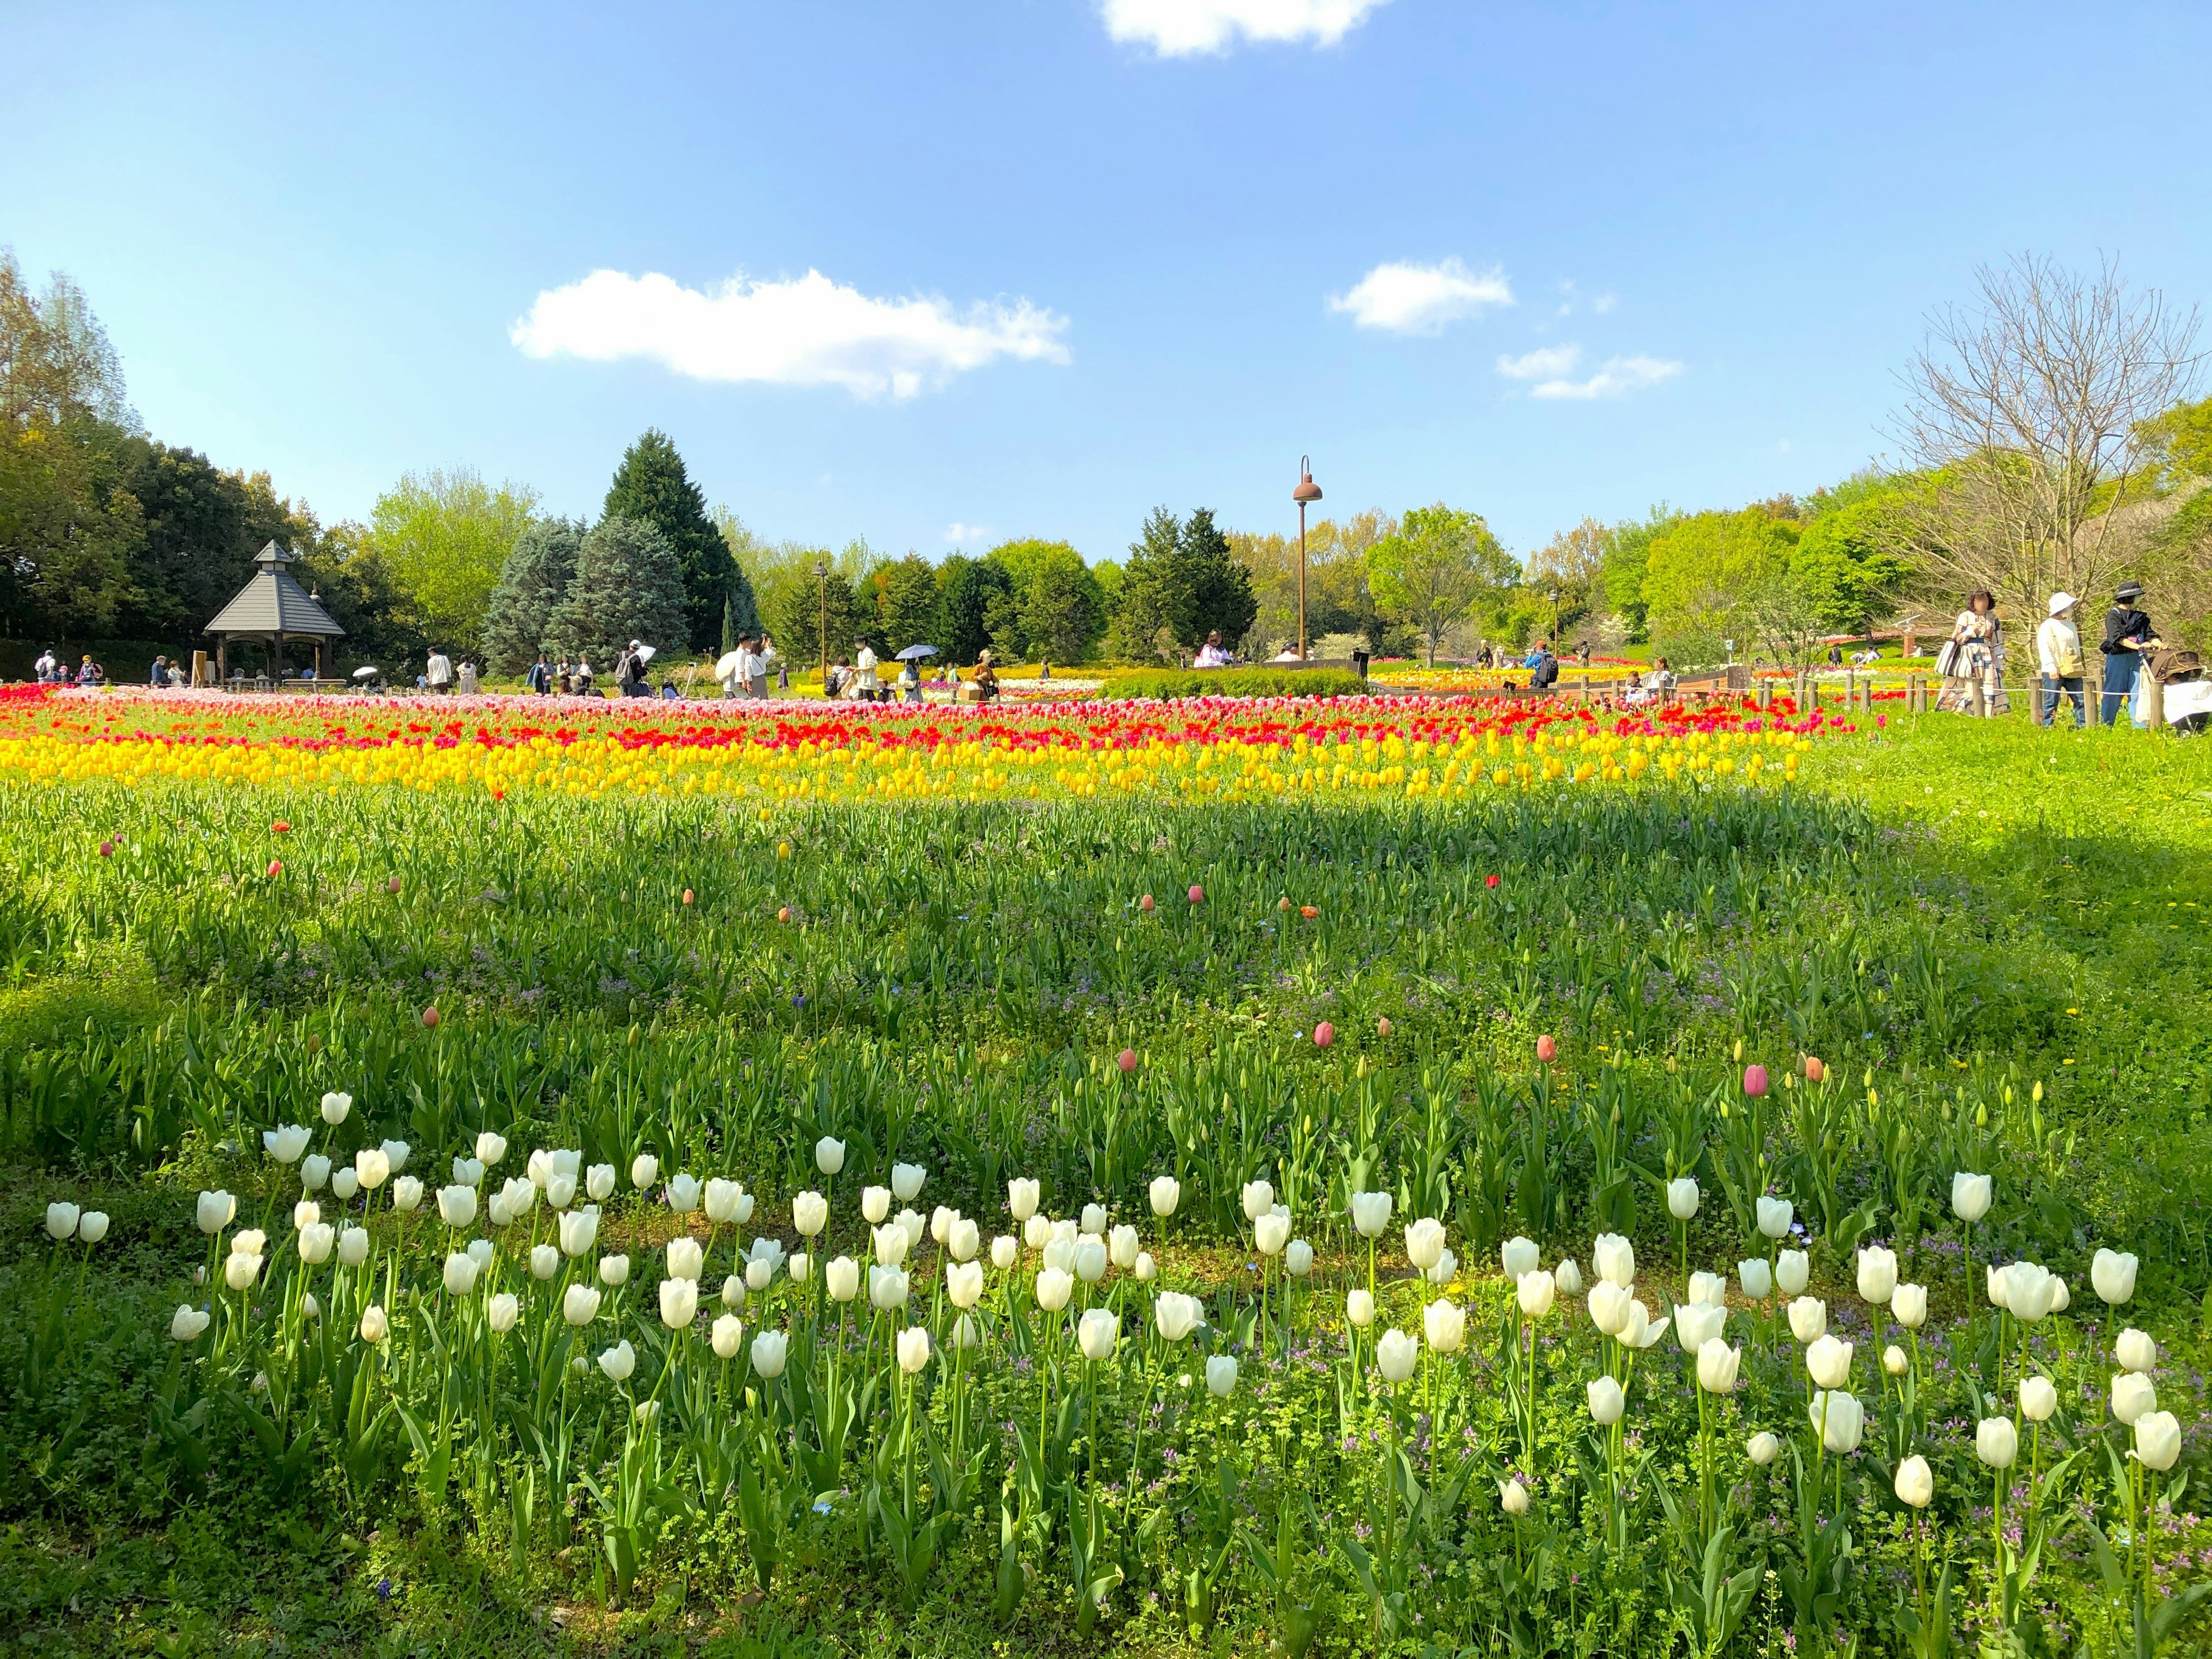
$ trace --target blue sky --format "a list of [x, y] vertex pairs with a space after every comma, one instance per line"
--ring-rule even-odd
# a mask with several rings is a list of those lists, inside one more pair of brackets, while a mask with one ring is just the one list
[[1310, 451], [1330, 511], [1444, 501], [1480, 511], [1522, 553], [1583, 516], [1729, 504], [1836, 480], [1881, 451], [1902, 366], [1931, 307], [1969, 296], [1975, 266], [2027, 249], [2082, 265], [2114, 252], [2133, 282], [2192, 304], [2212, 288], [2212, 225], [2193, 190], [2212, 12], [2203, 7], [1980, 5], [1486, 4], [1437, 0], [993, 0], [872, 5], [805, 6], [0, 8], [13, 110], [0, 157], [0, 234], [33, 275], [67, 269], [106, 324], [151, 431], [273, 477], [327, 519], [361, 515], [403, 470], [457, 464], [534, 484], [555, 509], [593, 512], [623, 447], [648, 424], [672, 433], [704, 489], [765, 536], [941, 554], [1018, 534], [1067, 538], [1091, 557], [1119, 556], [1152, 504], [1208, 505], [1237, 528], [1291, 529], [1297, 457]]

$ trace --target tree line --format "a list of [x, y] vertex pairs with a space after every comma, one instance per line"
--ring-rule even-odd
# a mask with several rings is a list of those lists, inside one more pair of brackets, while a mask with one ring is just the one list
[[[1066, 541], [1025, 538], [939, 560], [758, 538], [727, 507], [709, 507], [671, 439], [649, 429], [621, 458], [595, 521], [547, 515], [534, 489], [463, 469], [410, 472], [379, 497], [367, 521], [326, 525], [263, 474], [230, 470], [148, 434], [128, 403], [120, 365], [83, 294], [64, 275], [36, 292], [0, 249], [0, 635], [29, 642], [100, 638], [191, 645], [249, 574], [253, 550], [274, 538], [301, 556], [293, 571], [347, 631], [344, 659], [401, 662], [435, 645], [516, 674], [540, 651], [606, 661], [632, 636], [677, 655], [714, 655], [765, 629], [794, 661], [929, 644], [963, 665], [989, 647], [1003, 660], [1162, 662], [1186, 658], [1213, 634], [1249, 659], [1268, 657], [1299, 638], [1297, 539], [1224, 527], [1208, 508], [1155, 508], [1121, 559], [1090, 561]], [[1974, 301], [1937, 316], [1910, 369], [1898, 435], [1907, 457], [1803, 495], [1691, 513], [1661, 505], [1638, 520], [1579, 522], [1522, 559], [1505, 550], [1480, 514], [1443, 503], [1321, 520], [1307, 536], [1304, 625], [1316, 654], [1466, 656], [1486, 644], [1518, 652], [1538, 636], [1604, 651], [1643, 643], [1682, 664], [1750, 655], [1810, 661], [1830, 639], [1902, 623], [1937, 629], [1972, 587], [1989, 587], [2014, 616], [2032, 621], [2054, 587], [2094, 598], [2126, 574], [2162, 595], [2168, 630], [2193, 640], [2212, 596], [2212, 399], [2195, 401], [2196, 316], [2130, 291], [2113, 267], [2081, 276], [2029, 258], [1981, 275]]]

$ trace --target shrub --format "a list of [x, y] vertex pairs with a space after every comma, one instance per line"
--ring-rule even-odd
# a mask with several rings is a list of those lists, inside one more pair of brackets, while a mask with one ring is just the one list
[[1364, 695], [1369, 689], [1365, 678], [1350, 671], [1325, 669], [1278, 669], [1257, 667], [1219, 670], [1117, 670], [1106, 676], [1099, 695], [1108, 698], [1174, 698], [1212, 696], [1251, 697], [1301, 696], [1317, 697]]

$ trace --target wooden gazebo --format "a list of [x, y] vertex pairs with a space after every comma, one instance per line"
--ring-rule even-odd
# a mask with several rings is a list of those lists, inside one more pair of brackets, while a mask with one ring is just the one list
[[324, 642], [342, 638], [345, 633], [283, 568], [298, 556], [271, 540], [254, 556], [255, 574], [205, 629], [217, 639], [216, 677], [219, 683], [228, 672], [227, 646], [234, 638], [266, 642], [270, 649], [270, 678], [282, 680], [284, 643], [289, 637], [313, 641], [317, 678], [322, 678]]

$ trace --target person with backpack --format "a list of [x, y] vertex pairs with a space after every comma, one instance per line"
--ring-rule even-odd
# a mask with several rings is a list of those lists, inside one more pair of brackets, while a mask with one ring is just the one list
[[1550, 649], [1547, 641], [1539, 641], [1528, 665], [1531, 670], [1531, 689], [1547, 692], [1559, 678], [1560, 666], [1559, 660]]
[[2081, 729], [2087, 722], [2082, 652], [2079, 632], [2072, 617], [2078, 599], [2063, 590], [2050, 596], [2047, 617], [2038, 628], [2036, 641], [2041, 682], [2036, 702], [2037, 724], [2048, 727], [2054, 725], [2062, 696], [2070, 696], [2074, 706], [2075, 729]]
[[2144, 591], [2139, 582], [2129, 580], [2117, 588], [2114, 601], [2106, 617], [2100, 649], [2105, 659], [2101, 688], [2100, 721], [2108, 727], [2116, 723], [2122, 698], [2127, 699], [2134, 725], [2140, 728], [2148, 726], [2147, 700], [2142, 696], [2142, 647], [2156, 636], [2151, 619], [2136, 606]]

